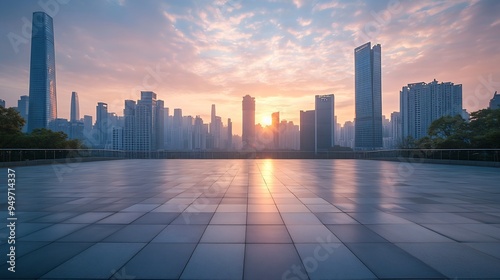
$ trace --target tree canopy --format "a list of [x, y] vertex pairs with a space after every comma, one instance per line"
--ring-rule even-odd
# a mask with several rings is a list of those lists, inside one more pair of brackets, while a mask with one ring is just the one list
[[471, 113], [469, 123], [460, 116], [445, 116], [434, 121], [428, 129], [428, 136], [417, 140], [408, 138], [403, 141], [405, 149], [411, 146], [414, 148], [431, 149], [489, 149], [496, 149], [500, 148], [500, 109], [484, 109]]
[[62, 132], [56, 132], [44, 128], [42, 129], [35, 129], [32, 133], [26, 134], [22, 133], [22, 128], [26, 122], [14, 108], [6, 108], [0, 107], [0, 148], [14, 148], [37, 149], [74, 149], [81, 148], [83, 144], [78, 140], [68, 140], [66, 134]]

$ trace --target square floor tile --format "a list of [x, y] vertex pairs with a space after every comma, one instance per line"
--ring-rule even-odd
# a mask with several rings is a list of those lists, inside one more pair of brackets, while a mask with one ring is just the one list
[[283, 225], [247, 225], [246, 230], [246, 243], [292, 243], [292, 241], [286, 227]]
[[243, 275], [243, 270], [245, 246], [244, 244], [199, 244], [196, 248], [192, 256], [182, 274], [180, 279], [241, 279]]
[[201, 239], [200, 243], [245, 243], [245, 225], [208, 225]]
[[171, 224], [159, 233], [151, 242], [174, 243], [198, 243], [206, 228], [206, 225], [175, 225]]

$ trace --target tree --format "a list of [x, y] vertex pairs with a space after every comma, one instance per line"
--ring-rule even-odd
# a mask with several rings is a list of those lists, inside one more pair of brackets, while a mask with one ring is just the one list
[[0, 134], [4, 135], [7, 134], [14, 134], [21, 133], [22, 128], [24, 125], [26, 121], [22, 118], [18, 111], [13, 108], [6, 108], [0, 107]]
[[471, 139], [472, 145], [476, 148], [500, 148], [500, 109], [484, 109], [471, 113], [470, 129], [471, 131]]
[[428, 147], [440, 149], [455, 149], [470, 148], [470, 136], [469, 125], [461, 116], [458, 115], [454, 116], [445, 116], [433, 121], [428, 130], [430, 141], [427, 139], [423, 140], [421, 144], [424, 144], [428, 149]]

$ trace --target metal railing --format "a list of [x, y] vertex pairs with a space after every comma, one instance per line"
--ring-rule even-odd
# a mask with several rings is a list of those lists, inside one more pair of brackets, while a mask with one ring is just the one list
[[500, 162], [500, 149], [415, 149], [393, 150], [359, 151], [338, 151], [320, 152], [316, 153], [312, 152], [296, 151], [155, 151], [151, 152], [147, 151], [128, 151], [96, 149], [0, 149], [0, 162], [30, 161], [37, 160], [78, 159], [78, 158], [115, 159], [266, 159], [270, 158], [275, 159], [405, 159], [457, 160], [468, 161], [483, 161]]

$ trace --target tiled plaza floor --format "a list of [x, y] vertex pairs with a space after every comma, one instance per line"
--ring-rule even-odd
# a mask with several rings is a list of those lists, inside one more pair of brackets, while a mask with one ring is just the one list
[[[0, 230], [0, 278], [85, 279], [349, 279], [405, 278], [470, 279], [500, 278], [500, 170], [496, 168], [353, 160], [120, 160], [114, 161], [23, 167], [16, 167], [16, 208], [18, 220], [16, 230], [16, 273], [7, 271], [8, 229], [3, 225]], [[3, 220], [7, 225], [7, 169], [0, 169], [0, 201]]]

